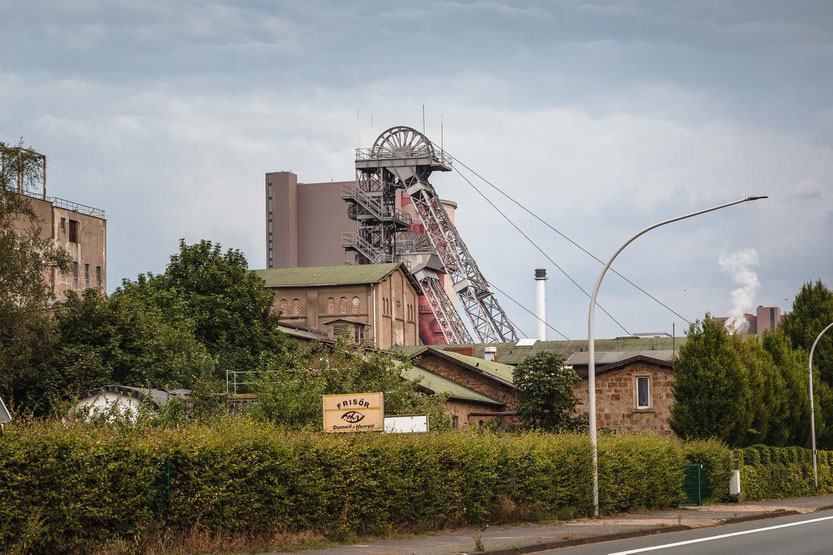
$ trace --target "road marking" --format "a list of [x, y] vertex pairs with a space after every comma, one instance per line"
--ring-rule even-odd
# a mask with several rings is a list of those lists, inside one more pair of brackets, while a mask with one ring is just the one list
[[750, 534], [772, 530], [796, 526], [829, 520], [833, 519], [833, 515], [810, 520], [802, 521], [750, 530], [724, 534], [716, 536], [673, 543], [619, 552], [608, 554], [611, 555], [627, 555], [677, 547], [692, 544], [709, 541]]

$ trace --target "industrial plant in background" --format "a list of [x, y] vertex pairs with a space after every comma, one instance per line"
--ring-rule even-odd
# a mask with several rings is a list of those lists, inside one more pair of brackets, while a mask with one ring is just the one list
[[[267, 268], [279, 268], [339, 264], [375, 264], [402, 261], [418, 282], [421, 294], [419, 316], [420, 340], [425, 344], [454, 343], [473, 343], [456, 307], [458, 300], [469, 319], [478, 342], [489, 343], [517, 341], [518, 336], [456, 228], [453, 219], [454, 203], [440, 199], [429, 178], [434, 171], [451, 171], [451, 160], [442, 149], [437, 149], [425, 135], [411, 128], [399, 126], [384, 131], [370, 148], [356, 149], [355, 182], [303, 184], [290, 171], [266, 174], [267, 215]], [[342, 202], [341, 215], [336, 215], [335, 198]]]

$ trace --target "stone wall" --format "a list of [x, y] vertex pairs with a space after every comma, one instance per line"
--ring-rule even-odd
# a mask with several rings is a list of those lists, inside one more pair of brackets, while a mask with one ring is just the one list
[[[597, 426], [615, 430], [634, 431], [651, 430], [666, 433], [672, 433], [668, 421], [673, 400], [671, 386], [673, 375], [670, 368], [646, 362], [636, 362], [622, 368], [600, 373], [596, 374], [596, 392]], [[649, 376], [650, 406], [646, 409], [637, 409], [636, 396], [636, 380], [638, 376]], [[587, 412], [588, 392], [588, 381], [584, 379], [574, 387], [574, 393], [581, 400], [577, 410], [582, 413]]]

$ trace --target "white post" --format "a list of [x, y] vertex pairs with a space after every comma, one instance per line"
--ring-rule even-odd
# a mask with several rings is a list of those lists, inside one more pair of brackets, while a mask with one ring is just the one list
[[812, 375], [812, 360], [814, 351], [817, 344], [824, 333], [833, 326], [833, 322], [822, 330], [814, 341], [809, 354], [808, 365], [808, 371], [810, 410], [811, 443], [812, 459], [815, 487], [818, 488], [817, 464], [816, 441], [815, 435], [814, 414], [813, 384]]
[[546, 341], [546, 292], [546, 269], [535, 269], [536, 291], [536, 306], [537, 328], [537, 339], [540, 341]]
[[638, 237], [651, 230], [664, 225], [745, 202], [768, 198], [765, 196], [746, 198], [663, 221], [652, 225], [642, 230], [631, 237], [615, 251], [602, 270], [597, 280], [591, 296], [588, 318], [588, 355], [589, 427], [590, 441], [592, 450], [593, 494], [594, 517], [599, 517], [598, 466], [597, 435], [595, 379], [595, 352], [594, 329], [594, 313], [597, 295], [604, 276], [614, 260], [622, 250]]

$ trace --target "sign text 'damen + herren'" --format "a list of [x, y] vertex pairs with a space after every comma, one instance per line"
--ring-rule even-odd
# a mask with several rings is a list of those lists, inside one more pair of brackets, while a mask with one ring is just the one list
[[384, 431], [384, 406], [383, 393], [356, 393], [358, 394], [323, 395], [323, 411], [324, 431], [336, 433], [351, 432]]

